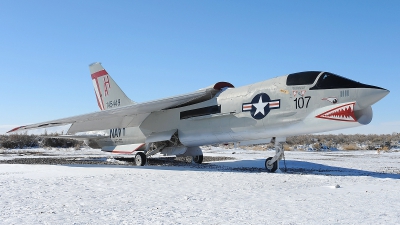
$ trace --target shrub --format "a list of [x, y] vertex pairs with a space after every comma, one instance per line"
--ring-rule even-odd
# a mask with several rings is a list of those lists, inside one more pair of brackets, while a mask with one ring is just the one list
[[83, 145], [83, 142], [78, 140], [70, 139], [51, 138], [47, 138], [42, 136], [35, 135], [19, 134], [13, 134], [9, 135], [0, 135], [0, 148], [13, 149], [17, 148], [22, 149], [22, 148], [43, 147], [55, 147], [68, 148], [72, 147], [79, 148]]
[[358, 150], [359, 149], [356, 144], [346, 144], [348, 145], [344, 145], [342, 146], [343, 150]]

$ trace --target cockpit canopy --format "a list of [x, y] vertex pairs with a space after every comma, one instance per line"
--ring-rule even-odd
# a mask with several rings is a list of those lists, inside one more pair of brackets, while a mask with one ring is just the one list
[[321, 71], [308, 71], [304, 72], [295, 73], [288, 75], [286, 83], [286, 85], [290, 86], [299, 85], [309, 85], [313, 84], [318, 76], [318, 75], [322, 73]]
[[[327, 72], [315, 71], [308, 71], [304, 72], [294, 73], [287, 76], [286, 85], [290, 86], [301, 85], [309, 85], [316, 84], [309, 90], [328, 89], [334, 89], [357, 88], [370, 88], [383, 89], [378, 87], [370, 85], [360, 83], [344, 77], [331, 73]], [[315, 81], [318, 77], [318, 81], [315, 83]]]

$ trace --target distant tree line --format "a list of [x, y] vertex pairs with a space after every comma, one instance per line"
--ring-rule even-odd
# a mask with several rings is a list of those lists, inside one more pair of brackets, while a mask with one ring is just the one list
[[303, 135], [291, 137], [287, 138], [287, 144], [297, 145], [302, 144], [312, 144], [316, 142], [327, 144], [329, 143], [334, 144], [357, 144], [355, 143], [362, 144], [380, 144], [384, 145], [389, 143], [394, 142], [400, 141], [400, 133], [394, 133], [392, 134], [380, 134], [382, 135], [372, 134], [366, 135], [360, 134], [348, 135], [342, 134], [332, 135], [334, 134], [320, 135]]
[[400, 145], [400, 133], [394, 133], [392, 134], [380, 134], [382, 135], [372, 134], [367, 135], [361, 134], [347, 135], [343, 134], [339, 134], [335, 135], [331, 134], [321, 135], [303, 135], [291, 137], [287, 138], [287, 143], [289, 146], [300, 145], [313, 145], [314, 149], [318, 149], [323, 146], [326, 148], [338, 148], [340, 145], [342, 149], [349, 150], [353, 150], [360, 149], [360, 146], [363, 146], [363, 148], [369, 150], [373, 150], [380, 146], [379, 148], [385, 148], [387, 149], [391, 147]]
[[11, 149], [35, 148], [41, 147], [43, 148], [47, 147], [64, 148], [69, 148], [73, 147], [75, 148], [79, 148], [83, 146], [83, 142], [72, 139], [65, 139], [46, 137], [49, 136], [56, 136], [59, 134], [52, 134], [40, 136], [36, 135], [18, 134], [12, 134], [10, 135], [0, 135], [0, 148]]
[[[288, 137], [286, 143], [287, 146], [307, 145], [315, 145], [317, 149], [319, 144], [328, 147], [347, 146], [347, 148], [357, 148], [357, 144], [371, 146], [378, 145], [390, 147], [392, 145], [396, 144], [400, 145], [400, 133], [394, 133], [392, 134], [386, 134], [378, 135], [374, 134], [366, 135], [359, 134], [349, 135], [341, 134], [335, 135], [331, 134], [321, 135], [303, 135]], [[0, 148], [12, 149], [19, 148], [53, 147], [62, 148], [79, 148], [84, 145], [81, 140], [53, 138], [49, 136], [57, 136], [58, 134], [40, 135], [14, 134], [10, 135], [0, 135]]]
[[[390, 134], [384, 134], [380, 135], [374, 134], [367, 135], [359, 134], [350, 135], [340, 134], [335, 135], [331, 134], [322, 135], [322, 134], [299, 135], [299, 136], [288, 137], [285, 144], [283, 145], [285, 150], [307, 150], [311, 148], [314, 150], [330, 149], [357, 150], [376, 150], [380, 149], [383, 150], [387, 150], [393, 147], [400, 148], [400, 133], [394, 133]], [[245, 149], [254, 150], [262, 150], [274, 148], [274, 144], [270, 143], [268, 144], [263, 144], [247, 146], [242, 147]], [[225, 148], [233, 148], [235, 144], [222, 144], [220, 145], [213, 145]]]

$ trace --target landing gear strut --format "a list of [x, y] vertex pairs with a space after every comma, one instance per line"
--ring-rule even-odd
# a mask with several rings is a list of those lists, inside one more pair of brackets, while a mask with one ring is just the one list
[[279, 159], [280, 161], [284, 153], [283, 145], [286, 141], [286, 138], [278, 138], [278, 139], [274, 137], [271, 141], [271, 142], [275, 144], [275, 147], [276, 153], [274, 157], [270, 157], [266, 159], [265, 164], [265, 166], [268, 172], [275, 172], [278, 168], [279, 170]]
[[147, 160], [147, 159], [146, 155], [142, 152], [138, 152], [135, 156], [135, 162], [136, 166], [144, 166], [146, 164]]

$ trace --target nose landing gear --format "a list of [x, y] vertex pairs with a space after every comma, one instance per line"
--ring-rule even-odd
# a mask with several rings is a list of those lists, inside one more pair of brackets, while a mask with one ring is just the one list
[[279, 169], [279, 160], [281, 160], [284, 153], [283, 145], [286, 141], [286, 138], [274, 138], [276, 137], [272, 138], [271, 143], [275, 143], [275, 147], [276, 153], [274, 157], [270, 157], [266, 159], [265, 164], [266, 170], [271, 173], [274, 172]]

